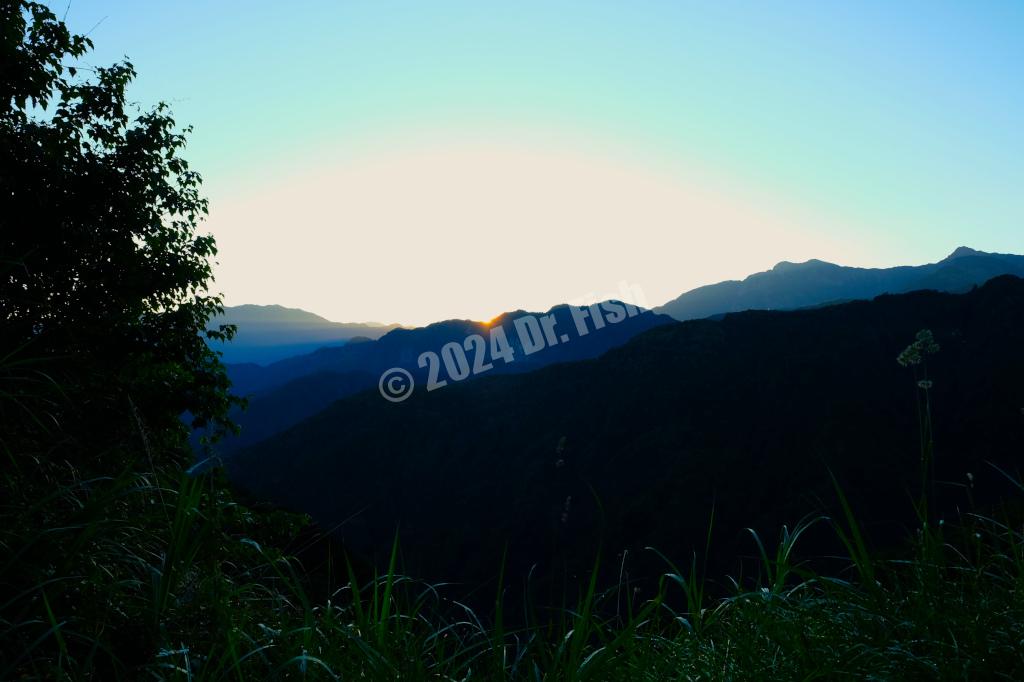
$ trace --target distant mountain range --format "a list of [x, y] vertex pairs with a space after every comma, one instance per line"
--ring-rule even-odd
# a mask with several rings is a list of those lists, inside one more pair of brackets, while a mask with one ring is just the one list
[[253, 363], [266, 364], [283, 358], [310, 352], [320, 347], [343, 344], [354, 338], [376, 339], [400, 325], [392, 324], [384, 325], [376, 323], [337, 323], [303, 310], [273, 305], [246, 305], [225, 307], [224, 315], [211, 319], [210, 328], [220, 324], [235, 324], [238, 328], [236, 336], [232, 342], [226, 344], [214, 343], [212, 347], [222, 352], [224, 361], [228, 363]]
[[[396, 366], [409, 370], [421, 387], [427, 378], [426, 370], [417, 365], [423, 351], [439, 352], [446, 343], [461, 342], [474, 333], [486, 336], [490, 325], [468, 320], [450, 320], [410, 330], [391, 325], [333, 323], [305, 311], [274, 306], [245, 305], [226, 309], [225, 320], [239, 325], [238, 337], [224, 348], [234, 392], [250, 398], [248, 411], [235, 413], [234, 419], [242, 426], [242, 435], [225, 440], [217, 450], [225, 455], [271, 436], [311, 416], [338, 399], [375, 387], [382, 372]], [[746, 309], [796, 309], [917, 289], [960, 292], [1000, 274], [1024, 275], [1024, 256], [986, 253], [961, 246], [940, 263], [882, 269], [853, 268], [813, 260], [798, 264], [782, 262], [768, 272], [756, 273], [741, 281], [728, 281], [695, 289], [645, 315], [637, 317], [531, 355], [525, 355], [512, 326], [515, 318], [530, 314], [520, 310], [504, 314], [491, 323], [504, 328], [518, 359], [514, 364], [497, 363], [491, 374], [529, 371], [558, 362], [592, 359], [651, 327], [670, 322], [669, 316], [682, 320], [703, 318]], [[573, 328], [569, 307], [560, 306], [548, 311], [559, 319], [559, 328]], [[250, 362], [231, 362], [244, 357]]]
[[[582, 576], [593, 562], [595, 546], [642, 556], [647, 545], [688, 562], [691, 549], [703, 546], [711, 510], [715, 509], [713, 553], [723, 557], [754, 550], [744, 529], [749, 524], [769, 539], [810, 511], [830, 508], [835, 497], [828, 471], [841, 482], [872, 538], [905, 537], [899, 522], [914, 523], [910, 502], [918, 482], [918, 378], [895, 359], [923, 327], [932, 330], [942, 349], [928, 360], [938, 478], [951, 483], [940, 487], [937, 507], [951, 512], [966, 502], [967, 474], [973, 475], [973, 504], [980, 506], [1004, 492], [1006, 481], [987, 462], [1011, 471], [1021, 467], [1024, 439], [1024, 280], [1001, 276], [966, 294], [918, 292], [789, 312], [753, 311], [655, 327], [596, 359], [554, 365], [528, 373], [480, 378], [391, 404], [373, 390], [344, 398], [310, 418], [228, 459], [230, 477], [254, 497], [310, 513], [355, 552], [380, 559], [399, 528], [408, 570], [417, 575], [478, 583], [497, 574], [507, 548], [507, 580], [522, 578], [536, 565], [535, 577], [558, 567]], [[812, 302], [789, 298], [790, 306]]]
[[[450, 320], [412, 329], [395, 328], [375, 341], [366, 339], [350, 340], [345, 346], [321, 348], [314, 352], [278, 361], [265, 366], [250, 364], [228, 365], [235, 393], [250, 397], [248, 410], [234, 412], [233, 418], [242, 428], [240, 436], [227, 438], [219, 447], [219, 453], [225, 454], [268, 437], [327, 407], [333, 401], [362, 390], [372, 389], [375, 395], [381, 373], [393, 367], [400, 367], [411, 373], [421, 392], [429, 379], [428, 367], [419, 365], [419, 357], [426, 351], [440, 354], [444, 345], [454, 342], [464, 348], [467, 337], [478, 335], [487, 341], [480, 360], [493, 366], [484, 374], [523, 373], [556, 363], [594, 358], [652, 327], [673, 322], [669, 317], [637, 309], [635, 315], [597, 326], [592, 320], [606, 307], [620, 304], [607, 302], [588, 310], [586, 332], [581, 334], [570, 306], [558, 305], [545, 313], [508, 312], [487, 323], [464, 320]], [[548, 316], [554, 321], [557, 342], [530, 353], [526, 352], [515, 321], [531, 316], [537, 318]], [[508, 342], [512, 362], [494, 357], [491, 341], [498, 329]], [[466, 352], [470, 362], [475, 364], [475, 352]]]
[[884, 293], [897, 293], [929, 289], [952, 292], [963, 292], [996, 276], [1006, 274], [1024, 276], [1024, 256], [981, 252], [965, 247], [959, 247], [945, 259], [933, 264], [887, 268], [860, 268], [843, 266], [813, 259], [802, 263], [781, 262], [769, 271], [753, 274], [741, 281], [727, 281], [696, 288], [654, 310], [678, 320], [698, 319], [724, 313], [758, 309], [792, 309], [858, 299], [869, 299]]

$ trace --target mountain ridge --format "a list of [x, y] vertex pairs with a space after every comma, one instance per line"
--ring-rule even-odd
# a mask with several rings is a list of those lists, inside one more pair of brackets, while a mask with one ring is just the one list
[[309, 311], [272, 304], [245, 304], [237, 306], [226, 306], [223, 314], [212, 318], [208, 324], [209, 329], [222, 324], [233, 324], [237, 326], [236, 337], [229, 343], [210, 342], [211, 347], [221, 352], [226, 363], [233, 364], [245, 363], [267, 364], [289, 357], [309, 352], [321, 347], [344, 344], [357, 337], [377, 338], [399, 326], [394, 324], [362, 323], [344, 323], [334, 322]]
[[[231, 417], [242, 428], [238, 436], [229, 436], [215, 448], [223, 456], [272, 435], [325, 408], [334, 401], [359, 392], [376, 388], [381, 374], [397, 366], [408, 371], [418, 386], [425, 387], [430, 379], [429, 369], [418, 362], [424, 353], [439, 354], [447, 344], [455, 343], [462, 349], [470, 337], [476, 336], [493, 341], [493, 334], [500, 328], [507, 342], [512, 361], [495, 358], [493, 342], [484, 344], [484, 354], [478, 358], [467, 348], [468, 360], [491, 364], [487, 374], [524, 373], [556, 363], [588, 359], [597, 356], [654, 326], [671, 323], [671, 318], [638, 309], [636, 314], [580, 334], [571, 306], [560, 304], [543, 313], [529, 313], [520, 310], [502, 314], [487, 323], [465, 320], [447, 320], [422, 327], [393, 329], [375, 340], [351, 341], [344, 346], [319, 348], [313, 352], [281, 360], [269, 365], [233, 365], [228, 367], [234, 390], [249, 399], [249, 410], [235, 410]], [[515, 322], [525, 317], [552, 318], [564, 339], [536, 351], [526, 352]], [[608, 301], [597, 305], [618, 303]]]
[[925, 289], [960, 292], [1001, 274], [1024, 275], [1024, 256], [983, 252], [961, 245], [945, 258], [937, 262], [918, 266], [898, 266], [887, 268], [862, 268], [840, 265], [814, 258], [800, 263], [781, 261], [768, 270], [752, 274], [741, 280], [729, 280], [692, 289], [653, 309], [681, 321], [746, 310], [761, 309], [793, 309], [823, 304], [831, 301], [869, 299], [879, 295]]

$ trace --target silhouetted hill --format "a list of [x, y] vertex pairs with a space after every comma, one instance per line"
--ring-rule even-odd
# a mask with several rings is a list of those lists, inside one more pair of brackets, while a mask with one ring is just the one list
[[507, 542], [510, 575], [521, 576], [537, 563], [537, 576], [565, 560], [570, 572], [587, 569], [600, 538], [605, 549], [639, 551], [649, 545], [687, 561], [691, 549], [702, 546], [712, 505], [715, 509], [715, 555], [734, 557], [748, 525], [768, 534], [835, 499], [827, 471], [833, 470], [875, 538], [903, 537], [900, 521], [912, 521], [910, 497], [916, 493], [919, 459], [916, 377], [895, 359], [922, 328], [932, 329], [942, 349], [928, 361], [937, 445], [936, 464], [948, 513], [951, 499], [963, 504], [967, 472], [973, 473], [975, 500], [993, 499], [1004, 483], [986, 461], [1014, 470], [1024, 454], [1024, 280], [1002, 276], [967, 294], [918, 292], [793, 312], [749, 312], [657, 327], [594, 360], [556, 365], [527, 374], [487, 377], [390, 404], [373, 390], [341, 400], [321, 413], [229, 459], [231, 479], [257, 497], [311, 513], [324, 527], [333, 528], [351, 549], [381, 556], [400, 525], [405, 562], [415, 574], [477, 583], [496, 573]]
[[[515, 352], [515, 362], [507, 365], [499, 362], [495, 371], [526, 371], [555, 362], [593, 357], [627, 340], [636, 334], [658, 324], [671, 323], [671, 318], [647, 312], [601, 328], [583, 336], [577, 335], [568, 306], [555, 306], [546, 313], [529, 313], [521, 310], [503, 314], [488, 324], [469, 320], [448, 320], [417, 328], [395, 328], [374, 342], [349, 343], [342, 347], [320, 348], [310, 353], [288, 358], [261, 367], [252, 363], [229, 365], [228, 370], [235, 392], [241, 395], [253, 395], [284, 384], [297, 378], [323, 371], [340, 372], [362, 371], [378, 375], [385, 370], [398, 365], [415, 374], [424, 370], [418, 367], [419, 356], [426, 351], [440, 352], [445, 343], [462, 342], [469, 336], [475, 334], [487, 335], [491, 326], [500, 324]], [[513, 324], [514, 319], [531, 315], [537, 317], [548, 314], [557, 316], [559, 329], [571, 332], [571, 343], [556, 344], [530, 355], [525, 354]]]
[[[264, 367], [253, 365], [229, 366], [235, 392], [250, 396], [248, 411], [234, 411], [233, 418], [241, 427], [240, 436], [227, 438], [218, 447], [219, 452], [226, 454], [260, 440], [320, 411], [335, 400], [365, 389], [376, 389], [381, 373], [393, 367], [409, 370], [422, 392], [428, 380], [428, 368], [419, 366], [420, 355], [426, 351], [440, 353], [445, 344], [454, 342], [463, 347], [467, 337], [476, 334], [489, 340], [495, 327], [502, 329], [513, 354], [513, 361], [507, 363], [494, 357], [490, 343], [484, 344], [485, 356], [480, 359], [494, 366], [486, 374], [524, 372], [555, 363], [595, 357], [656, 325], [672, 323], [670, 318], [645, 311], [598, 328], [588, 319], [587, 334], [580, 334], [569, 307], [562, 305], [543, 313], [512, 312], [504, 314], [487, 324], [466, 320], [451, 320], [413, 329], [396, 328], [376, 341], [351, 339], [344, 347], [322, 348], [312, 353], [283, 360]], [[514, 321], [525, 316], [539, 317], [553, 315], [558, 340], [563, 333], [564, 339], [527, 355]], [[470, 365], [475, 363], [475, 349], [465, 348]]]
[[342, 344], [356, 337], [377, 338], [398, 326], [373, 323], [337, 323], [303, 310], [274, 305], [253, 305], [227, 306], [223, 315], [212, 319], [208, 325], [213, 328], [220, 324], [235, 324], [239, 328], [234, 340], [229, 344], [214, 343], [212, 347], [222, 352], [224, 361], [228, 363], [269, 363], [286, 357], [307, 353], [324, 346]]
[[770, 271], [753, 274], [741, 281], [727, 281], [694, 289], [655, 309], [678, 320], [700, 319], [717, 314], [747, 310], [794, 309], [814, 306], [832, 302], [871, 298], [886, 293], [902, 293], [915, 290], [931, 289], [952, 292], [963, 292], [996, 276], [1006, 274], [1024, 276], [1024, 256], [980, 252], [966, 247], [960, 247], [939, 263], [916, 266], [904, 266], [881, 269], [870, 269], [842, 266], [818, 260], [811, 260], [801, 263], [780, 262]]

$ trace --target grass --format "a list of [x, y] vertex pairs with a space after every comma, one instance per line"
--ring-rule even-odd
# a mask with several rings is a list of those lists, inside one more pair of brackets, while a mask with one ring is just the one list
[[[770, 544], [753, 534], [750, 542], [760, 558], [759, 576], [732, 584], [724, 594], [704, 576], [702, 558], [694, 556], [683, 571], [667, 560], [657, 591], [641, 601], [625, 582], [600, 588], [598, 564], [566, 607], [538, 618], [533, 608], [515, 624], [506, 622], [502, 584], [490, 611], [483, 615], [447, 597], [445, 587], [423, 583], [399, 573], [399, 539], [396, 535], [386, 571], [362, 585], [349, 566], [349, 580], [320, 604], [311, 599], [309, 578], [298, 561], [279, 551], [301, 522], [291, 515], [258, 513], [237, 504], [217, 475], [190, 478], [171, 465], [156, 471], [125, 470], [116, 476], [81, 479], [69, 468], [47, 463], [30, 478], [51, 483], [60, 476], [73, 479], [30, 501], [39, 488], [12, 469], [5, 478], [0, 580], [6, 594], [0, 602], [1, 679], [142, 679], [223, 680], [261, 679], [466, 680], [914, 679], [1020, 679], [1024, 674], [1024, 538], [1020, 527], [990, 516], [966, 514], [954, 528], [939, 527], [914, 540], [914, 552], [897, 561], [872, 558], [848, 503], [844, 519], [808, 518]], [[846, 568], [831, 575], [816, 574], [798, 559], [800, 536], [814, 524], [830, 524], [848, 548]]]

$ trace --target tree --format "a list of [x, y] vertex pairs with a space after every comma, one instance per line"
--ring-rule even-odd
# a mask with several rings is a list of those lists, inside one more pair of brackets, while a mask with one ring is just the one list
[[[201, 178], [181, 156], [189, 128], [179, 131], [165, 103], [136, 113], [126, 99], [126, 90], [136, 73], [128, 61], [105, 68], [85, 69], [75, 64], [93, 47], [89, 38], [74, 34], [43, 5], [22, 0], [0, 0], [0, 360], [10, 387], [25, 376], [26, 358], [36, 376], [51, 380], [66, 399], [47, 403], [46, 419], [20, 417], [20, 425], [58, 422], [61, 432], [80, 440], [105, 440], [117, 435], [112, 423], [144, 422], [151, 433], [168, 434], [180, 443], [187, 431], [179, 416], [189, 412], [194, 426], [228, 427], [227, 411], [234, 402], [224, 368], [202, 338], [229, 339], [235, 330], [227, 325], [207, 332], [208, 319], [222, 311], [221, 299], [209, 291], [216, 248], [213, 237], [197, 231], [208, 207], [200, 192]], [[16, 412], [27, 407], [16, 389], [3, 391], [12, 400], [0, 403], [0, 416], [7, 431], [14, 428]], [[112, 415], [135, 417], [127, 420], [110, 419]]]

